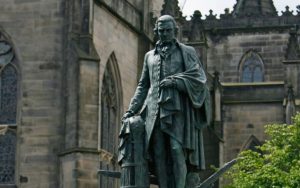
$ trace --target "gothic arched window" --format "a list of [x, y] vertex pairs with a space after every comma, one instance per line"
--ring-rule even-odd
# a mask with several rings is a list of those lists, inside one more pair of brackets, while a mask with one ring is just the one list
[[[118, 136], [120, 127], [120, 123], [122, 110], [122, 102], [121, 81], [118, 67], [116, 59], [114, 54], [112, 54], [109, 59], [107, 63], [105, 71], [103, 77], [101, 95], [101, 117], [100, 140], [100, 151], [104, 152], [111, 156], [116, 156], [118, 147]], [[100, 188], [114, 188], [118, 187], [117, 181], [114, 180], [114, 179], [101, 176], [100, 179]], [[118, 166], [115, 161], [111, 160], [102, 159], [100, 166], [101, 169], [106, 170], [117, 170]]]
[[0, 32], [0, 185], [6, 185], [15, 184], [15, 163], [16, 141], [16, 130], [17, 104], [18, 82], [18, 74], [16, 68], [16, 61], [14, 52], [12, 47], [7, 41], [3, 39]]
[[260, 56], [256, 53], [252, 51], [246, 53], [242, 59], [239, 69], [240, 77], [240, 81], [243, 82], [262, 82], [264, 79], [264, 65], [262, 60]]

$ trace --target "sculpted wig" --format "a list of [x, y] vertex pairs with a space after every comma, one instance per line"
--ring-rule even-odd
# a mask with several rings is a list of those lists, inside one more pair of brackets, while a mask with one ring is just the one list
[[169, 21], [173, 23], [175, 31], [175, 35], [177, 35], [178, 31], [178, 27], [176, 22], [174, 18], [172, 16], [168, 15], [164, 15], [160, 17], [157, 19], [157, 20], [155, 24], [154, 33], [156, 35], [158, 35], [158, 23], [161, 22], [161, 23], [164, 22], [169, 22]]

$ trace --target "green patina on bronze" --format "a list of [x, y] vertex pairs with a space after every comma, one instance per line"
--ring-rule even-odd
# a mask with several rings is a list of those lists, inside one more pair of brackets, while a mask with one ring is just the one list
[[[202, 129], [210, 124], [211, 115], [209, 92], [206, 83], [207, 79], [201, 63], [194, 48], [180, 43], [175, 38], [177, 30], [176, 24], [173, 17], [166, 15], [159, 18], [156, 24], [155, 31], [160, 39], [157, 43], [155, 48], [146, 54], [143, 67], [142, 74], [135, 93], [130, 103], [129, 108], [123, 117], [124, 123], [128, 118], [138, 114], [143, 118], [145, 126], [145, 140], [144, 147], [146, 152], [145, 157], [154, 167], [154, 173], [158, 180], [159, 188], [185, 188], [187, 173], [192, 169], [196, 169], [201, 170], [205, 168], [205, 164], [203, 142]], [[127, 153], [124, 150], [124, 143], [122, 143], [120, 148], [121, 154]], [[121, 165], [127, 157], [123, 155], [119, 159]], [[121, 131], [120, 136], [124, 142], [126, 136]], [[138, 163], [138, 161], [133, 162]]]

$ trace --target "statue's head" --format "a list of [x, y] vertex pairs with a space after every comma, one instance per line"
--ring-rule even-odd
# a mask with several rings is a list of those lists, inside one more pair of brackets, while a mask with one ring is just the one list
[[166, 42], [170, 42], [175, 39], [178, 31], [178, 28], [175, 20], [172, 16], [168, 15], [164, 15], [160, 17], [159, 17], [157, 21], [156, 22], [154, 31], [156, 35], [158, 35], [160, 41], [164, 43]]

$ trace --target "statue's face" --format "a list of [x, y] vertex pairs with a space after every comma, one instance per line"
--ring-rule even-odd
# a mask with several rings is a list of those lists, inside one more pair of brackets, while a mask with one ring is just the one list
[[174, 25], [172, 21], [167, 21], [165, 22], [158, 22], [158, 34], [159, 38], [162, 43], [171, 42], [174, 38], [175, 40], [175, 29]]

